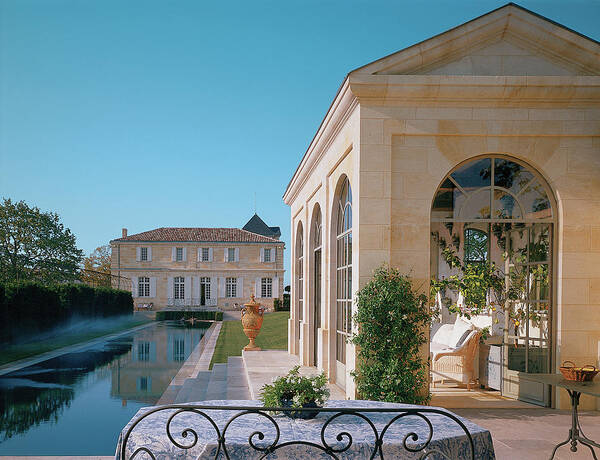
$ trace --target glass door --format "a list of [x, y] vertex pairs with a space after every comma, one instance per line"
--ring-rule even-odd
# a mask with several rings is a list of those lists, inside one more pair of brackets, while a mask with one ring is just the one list
[[506, 300], [504, 320], [503, 361], [503, 395], [544, 406], [550, 406], [550, 393], [549, 386], [527, 380], [527, 373], [547, 373], [551, 371], [552, 325], [551, 261], [552, 257], [552, 224], [546, 223], [533, 224], [515, 223], [503, 234], [506, 239], [505, 268]]

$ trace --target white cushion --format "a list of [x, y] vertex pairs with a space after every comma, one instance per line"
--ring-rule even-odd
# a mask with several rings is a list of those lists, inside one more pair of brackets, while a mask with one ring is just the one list
[[464, 336], [468, 335], [469, 331], [473, 330], [473, 325], [470, 323], [464, 320], [459, 316], [457, 316], [455, 323], [447, 343], [450, 347], [455, 348], [459, 346], [464, 339]]
[[440, 326], [436, 332], [432, 337], [431, 342], [439, 344], [445, 347], [448, 347], [453, 328], [453, 324], [445, 324]]

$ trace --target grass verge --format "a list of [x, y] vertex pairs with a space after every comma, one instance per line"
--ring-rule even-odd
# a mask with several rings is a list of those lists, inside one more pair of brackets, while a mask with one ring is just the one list
[[[237, 320], [235, 321], [224, 321], [217, 341], [212, 359], [210, 365], [210, 369], [216, 363], [226, 363], [229, 356], [241, 356], [242, 348], [248, 344], [248, 340], [243, 331], [241, 321]], [[256, 344], [264, 349], [287, 349], [287, 336], [289, 311], [282, 311], [265, 314], [263, 324], [260, 332], [256, 339]]]
[[46, 339], [42, 341], [37, 341], [4, 347], [0, 356], [0, 365], [7, 364], [19, 360], [32, 357], [68, 346], [85, 342], [100, 337], [127, 330], [152, 321], [151, 319], [145, 318], [134, 317], [129, 321], [124, 322], [116, 326], [84, 332], [63, 334], [59, 336]]

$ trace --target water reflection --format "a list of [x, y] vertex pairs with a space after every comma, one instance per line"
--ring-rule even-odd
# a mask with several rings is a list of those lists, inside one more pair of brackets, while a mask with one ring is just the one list
[[[34, 454], [59, 455], [87, 455], [110, 454], [114, 449], [118, 433], [126, 421], [142, 406], [156, 403], [184, 362], [199, 342], [206, 329], [173, 322], [168, 324], [160, 323], [80, 351], [66, 354], [22, 369], [0, 377], [0, 453], [5, 455]], [[93, 418], [109, 421], [93, 427], [89, 424], [90, 413], [83, 406], [94, 403]], [[89, 439], [79, 445], [72, 440], [79, 437]], [[68, 442], [47, 443], [48, 439], [56, 440], [65, 438]]]

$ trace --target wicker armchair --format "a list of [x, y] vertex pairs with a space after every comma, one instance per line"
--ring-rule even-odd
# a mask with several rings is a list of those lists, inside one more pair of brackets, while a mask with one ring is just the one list
[[[475, 372], [475, 359], [479, 344], [481, 332], [477, 330], [471, 330], [463, 341], [459, 345], [454, 348], [431, 342], [431, 369], [433, 386], [435, 387], [436, 381], [453, 380], [467, 385], [467, 389], [470, 390], [473, 383], [476, 383]], [[441, 327], [452, 327], [452, 325], [445, 325]]]

